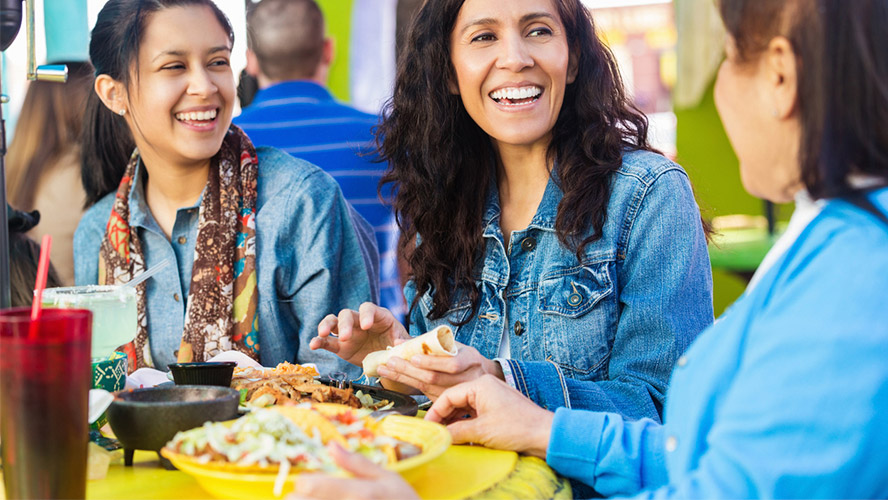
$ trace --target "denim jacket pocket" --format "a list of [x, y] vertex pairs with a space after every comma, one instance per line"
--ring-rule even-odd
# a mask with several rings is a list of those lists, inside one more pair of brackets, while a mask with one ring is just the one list
[[599, 373], [607, 364], [613, 339], [617, 314], [617, 307], [613, 283], [608, 273], [609, 261], [575, 267], [555, 270], [543, 275], [538, 290], [539, 296], [538, 309], [541, 314], [543, 331], [546, 337], [544, 344], [547, 358], [556, 363], [572, 377], [584, 380], [595, 380], [600, 378]]
[[430, 318], [431, 311], [433, 307], [433, 297], [429, 292], [420, 297], [419, 306], [426, 323], [427, 331], [431, 331], [439, 326], [445, 325], [450, 327], [453, 331], [455, 336], [460, 327], [455, 325], [464, 322], [471, 312], [471, 302], [467, 299], [460, 299], [456, 300], [454, 305], [447, 311], [443, 317], [435, 319]]

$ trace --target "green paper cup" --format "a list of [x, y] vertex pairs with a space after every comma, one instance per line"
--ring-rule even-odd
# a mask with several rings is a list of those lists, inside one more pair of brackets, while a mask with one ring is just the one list
[[[122, 390], [125, 386], [127, 366], [127, 358], [125, 353], [118, 351], [112, 354], [108, 359], [92, 359], [92, 387], [106, 390], [113, 393]], [[97, 430], [103, 426], [107, 421], [104, 413], [97, 421], [90, 425], [90, 428]]]

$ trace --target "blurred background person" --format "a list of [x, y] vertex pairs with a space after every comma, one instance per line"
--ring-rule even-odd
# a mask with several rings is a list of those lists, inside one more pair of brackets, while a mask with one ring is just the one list
[[69, 77], [66, 83], [34, 81], [29, 84], [13, 139], [10, 145], [7, 159], [9, 200], [11, 205], [24, 211], [39, 210], [42, 223], [28, 234], [38, 241], [45, 233], [53, 236], [51, 255], [62, 283], [70, 286], [74, 281], [73, 254], [73, 235], [83, 212], [85, 194], [80, 181], [80, 140], [86, 101], [92, 86], [92, 66], [87, 62], [67, 62]]
[[387, 165], [377, 162], [373, 153], [373, 128], [378, 122], [378, 116], [362, 112], [336, 101], [326, 87], [329, 72], [334, 56], [333, 40], [326, 37], [323, 14], [314, 0], [263, 0], [251, 10], [247, 19], [248, 41], [247, 72], [256, 77], [260, 89], [250, 104], [234, 122], [250, 136], [256, 145], [273, 146], [320, 166], [338, 181], [346, 198], [373, 227], [380, 253], [380, 303], [401, 319], [406, 312], [398, 266], [397, 251], [398, 232], [393, 213], [380, 199], [377, 187]]
[[[9, 233], [10, 282], [11, 307], [31, 307], [39, 260], [40, 245], [29, 237], [25, 234], [33, 230], [40, 220], [40, 212], [23, 212], [6, 205]], [[50, 265], [47, 278], [46, 287], [57, 287], [62, 285], [54, 267]]]

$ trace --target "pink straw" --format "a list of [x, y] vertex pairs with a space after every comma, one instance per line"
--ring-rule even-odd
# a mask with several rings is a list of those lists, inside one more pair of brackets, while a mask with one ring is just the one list
[[46, 285], [50, 260], [50, 252], [52, 240], [51, 235], [45, 234], [42, 239], [36, 279], [31, 314], [31, 324], [29, 330], [29, 340], [35, 340], [37, 336], [37, 320], [39, 319], [42, 309], [42, 295]]

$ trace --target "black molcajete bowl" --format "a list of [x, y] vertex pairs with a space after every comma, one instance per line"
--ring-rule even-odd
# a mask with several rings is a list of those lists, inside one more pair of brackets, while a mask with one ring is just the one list
[[[107, 419], [116, 437], [124, 448], [125, 465], [131, 466], [135, 449], [148, 450], [158, 452], [177, 432], [197, 427], [208, 421], [222, 421], [236, 418], [239, 399], [239, 392], [233, 389], [209, 386], [171, 386], [142, 389], [119, 393], [107, 411]], [[158, 454], [161, 464], [168, 469], [174, 468], [169, 462]]]
[[199, 362], [179, 363], [169, 364], [168, 367], [171, 371], [176, 385], [207, 385], [229, 387], [233, 376], [233, 371], [236, 366], [235, 361], [226, 361], [224, 362]]

